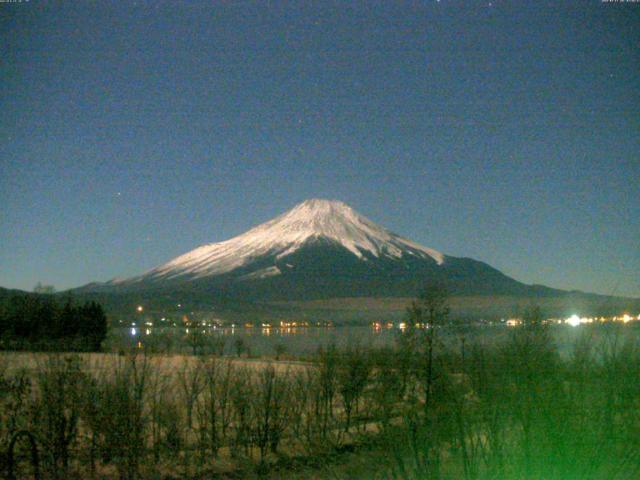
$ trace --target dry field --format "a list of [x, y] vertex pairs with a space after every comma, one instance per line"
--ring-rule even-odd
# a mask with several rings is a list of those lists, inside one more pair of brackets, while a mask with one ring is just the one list
[[[43, 478], [92, 478], [118, 479], [221, 478], [391, 478], [404, 480], [461, 478], [465, 480], [554, 478], [625, 479], [640, 478], [640, 342], [621, 327], [598, 337], [588, 328], [567, 353], [561, 356], [547, 328], [539, 326], [512, 329], [498, 341], [448, 345], [435, 337], [435, 329], [419, 329], [392, 348], [378, 350], [359, 348], [320, 351], [312, 363], [240, 358], [177, 355], [57, 354], [14, 352], [0, 353], [0, 453], [6, 452], [11, 438], [20, 430], [30, 430], [38, 441]], [[18, 444], [19, 472], [28, 472], [25, 444]]]

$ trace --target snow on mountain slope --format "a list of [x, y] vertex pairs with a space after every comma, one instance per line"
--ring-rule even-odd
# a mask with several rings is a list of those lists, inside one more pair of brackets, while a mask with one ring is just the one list
[[[112, 280], [111, 285], [149, 280], [173, 279], [184, 277], [195, 279], [227, 273], [244, 266], [266, 255], [275, 255], [277, 260], [295, 252], [308, 242], [317, 239], [329, 240], [343, 246], [359, 259], [366, 260], [365, 252], [377, 257], [400, 258], [407, 254], [433, 260], [440, 266], [445, 260], [445, 256], [440, 252], [427, 248], [396, 235], [359, 214], [343, 202], [318, 199], [312, 199], [303, 202], [287, 212], [238, 236], [226, 241], [201, 246], [162, 265], [140, 276], [121, 282]], [[277, 267], [270, 267], [256, 273], [254, 278], [281, 274]]]

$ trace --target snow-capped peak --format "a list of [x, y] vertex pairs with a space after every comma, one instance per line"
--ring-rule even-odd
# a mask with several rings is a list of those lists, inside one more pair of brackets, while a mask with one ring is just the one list
[[[365, 253], [367, 252], [375, 257], [383, 256], [401, 258], [405, 254], [432, 258], [439, 264], [443, 264], [444, 254], [404, 239], [369, 220], [344, 203], [336, 200], [310, 199], [299, 204], [289, 211], [238, 236], [226, 241], [204, 245], [144, 274], [132, 280], [137, 281], [146, 278], [174, 278], [186, 275], [195, 278], [226, 273], [248, 264], [253, 260], [266, 255], [274, 255], [278, 259], [293, 253], [307, 242], [314, 239], [325, 239], [341, 245], [359, 258], [366, 260]], [[270, 274], [279, 274], [280, 270], [270, 269]]]

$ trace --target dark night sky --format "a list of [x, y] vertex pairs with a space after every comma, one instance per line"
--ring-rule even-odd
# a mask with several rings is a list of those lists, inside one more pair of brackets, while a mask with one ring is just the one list
[[373, 220], [413, 240], [446, 253], [483, 260], [519, 280], [563, 288], [640, 297], [640, 3], [614, 4], [597, 1], [433, 2], [273, 2], [268, 9], [262, 2], [46, 2], [0, 3], [0, 286], [32, 289], [37, 280], [63, 288], [141, 272], [203, 243], [228, 239], [310, 197], [340, 199]]

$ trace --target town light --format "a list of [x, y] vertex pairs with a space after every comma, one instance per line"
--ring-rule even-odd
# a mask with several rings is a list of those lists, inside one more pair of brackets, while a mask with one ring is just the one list
[[567, 319], [566, 322], [567, 323], [572, 326], [575, 327], [581, 324], [581, 320], [578, 316], [574, 314]]

